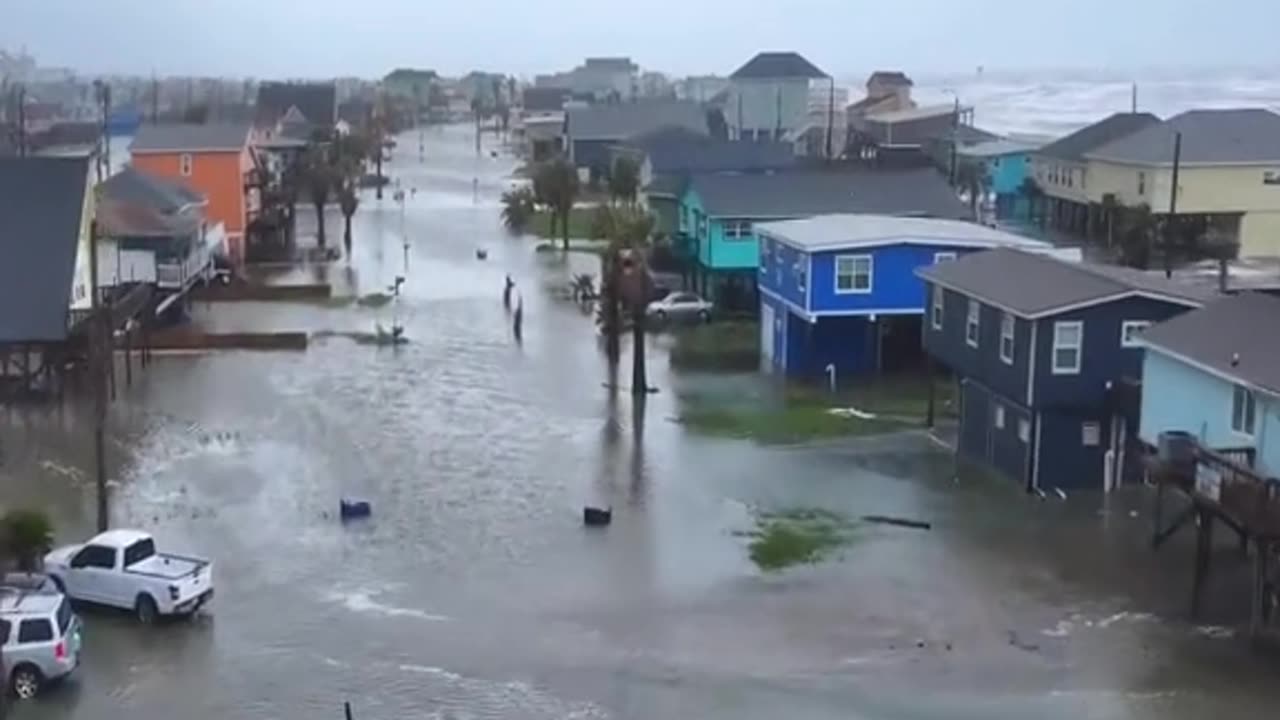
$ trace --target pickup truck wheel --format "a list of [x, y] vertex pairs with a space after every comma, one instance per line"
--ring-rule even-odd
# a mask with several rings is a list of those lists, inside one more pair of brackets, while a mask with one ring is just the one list
[[154, 600], [151, 596], [143, 594], [138, 596], [135, 605], [135, 612], [138, 620], [143, 624], [149, 625], [154, 623], [158, 614], [156, 604]]
[[10, 687], [14, 696], [23, 700], [29, 700], [35, 698], [38, 694], [43, 681], [40, 671], [32, 665], [19, 665], [13, 672], [10, 682]]

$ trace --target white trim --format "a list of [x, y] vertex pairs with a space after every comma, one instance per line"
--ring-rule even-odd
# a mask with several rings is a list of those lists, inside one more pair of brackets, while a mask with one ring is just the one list
[[[1079, 320], [1057, 321], [1053, 323], [1053, 340], [1051, 350], [1051, 372], [1055, 375], [1078, 375], [1081, 371], [1083, 355], [1084, 327], [1084, 322]], [[1059, 349], [1072, 349], [1076, 350], [1074, 366], [1069, 368], [1059, 367], [1057, 360], [1057, 353]], [[1073, 328], [1077, 331], [1078, 342], [1073, 346], [1059, 344], [1059, 329]]]
[[1038, 321], [1030, 321], [1031, 327], [1031, 332], [1030, 343], [1028, 347], [1028, 370], [1026, 392], [1026, 402], [1029, 407], [1034, 404], [1034, 394], [1035, 382], [1036, 362], [1038, 354], [1037, 342], [1038, 330]]
[[[925, 238], [908, 235], [891, 236], [855, 241], [841, 240], [811, 244], [800, 243], [778, 234], [769, 233], [770, 236], [791, 247], [808, 252], [847, 251], [858, 251], [896, 245], [949, 247], [978, 250], [1006, 247], [1034, 252], [1054, 250], [1054, 246], [1049, 243], [1028, 238], [1020, 238], [1014, 235], [1006, 240], [962, 239], [941, 237]], [[752, 216], [753, 222], [772, 222], [802, 219], [793, 215], [778, 217]], [[894, 217], [945, 220], [945, 218], [935, 218], [923, 215], [899, 214]]]
[[1143, 347], [1137, 337], [1129, 339], [1129, 329], [1133, 328], [1139, 333], [1152, 325], [1152, 321], [1142, 320], [1127, 320], [1121, 322], [1120, 345], [1125, 348], [1138, 348]]
[[1034, 450], [1031, 454], [1033, 466], [1031, 480], [1031, 489], [1037, 489], [1041, 486], [1039, 480], [1041, 463], [1039, 457], [1042, 445], [1041, 440], [1042, 420], [1041, 413], [1037, 411], [1034, 415]]
[[1026, 319], [1035, 320], [1079, 309], [1083, 309], [1131, 297], [1140, 297], [1175, 304], [1194, 309], [1202, 307], [1204, 303], [1186, 298], [1181, 298], [1138, 289], [1130, 289], [1110, 295], [1070, 304], [1058, 306], [1033, 313], [1018, 310], [977, 294], [970, 290], [946, 283], [928, 275], [927, 270], [933, 266], [927, 266], [916, 271], [917, 276], [966, 296], [978, 298], [984, 303]]
[[937, 264], [944, 261], [952, 261], [958, 258], [957, 253], [952, 251], [945, 251], [941, 252], [935, 252], [933, 256], [933, 264]]
[[[999, 350], [1000, 359], [1007, 365], [1013, 365], [1016, 352], [1016, 320], [1015, 316], [1005, 311], [1001, 316], [1001, 328]], [[1007, 339], [1009, 343], [1009, 354], [1005, 356], [1005, 340]], [[1008, 332], [1006, 336], [1006, 325], [1008, 325]]]
[[[1232, 433], [1241, 437], [1256, 441], [1258, 429], [1258, 401], [1255, 392], [1246, 385], [1236, 383], [1232, 384], [1232, 393], [1228, 408], [1229, 420], [1228, 425]], [[1253, 410], [1251, 419], [1253, 427], [1252, 432], [1244, 429], [1238, 429], [1235, 424], [1235, 403], [1237, 391], [1242, 391], [1247, 395]]]
[[882, 315], [905, 316], [915, 315], [924, 316], [924, 310], [913, 308], [872, 308], [860, 309], [832, 310], [828, 311], [818, 310], [811, 313], [814, 318]]
[[[872, 294], [874, 286], [874, 256], [870, 254], [842, 254], [833, 256], [833, 295], [849, 295], [854, 294], [859, 295]], [[854, 267], [850, 275], [852, 286], [848, 289], [841, 289], [839, 285], [840, 271], [840, 264], [842, 260], [853, 261]], [[864, 289], [856, 287], [856, 280], [858, 276], [857, 265], [860, 260], [865, 260], [867, 265], [867, 285]]]
[[930, 286], [931, 290], [930, 307], [930, 326], [935, 330], [942, 330], [944, 324], [945, 310], [945, 289], [935, 284]]
[[179, 175], [183, 177], [191, 177], [194, 170], [194, 157], [192, 153], [180, 153], [178, 157], [179, 163]]
[[[966, 344], [971, 347], [976, 348], [980, 347], [981, 318], [981, 304], [976, 298], [969, 297], [966, 312], [965, 330], [964, 331]], [[974, 329], [974, 337], [970, 340], [969, 333], [970, 324]]]
[[762, 296], [768, 297], [785, 306], [803, 319], [809, 322], [813, 322], [813, 317], [807, 312], [794, 303], [771, 290], [764, 287], [758, 287], [758, 290]]
[[1006, 417], [1005, 406], [998, 401], [993, 401], [993, 428], [1001, 430], [1005, 429]]
[[[806, 256], [807, 269], [806, 267], [806, 279], [812, 278], [813, 274], [813, 268], [812, 264], [813, 254], [796, 248], [792, 248], [802, 253]], [[808, 310], [813, 307], [812, 298], [812, 282], [806, 282], [805, 302], [806, 308], [805, 312], [808, 314], [812, 311]]]

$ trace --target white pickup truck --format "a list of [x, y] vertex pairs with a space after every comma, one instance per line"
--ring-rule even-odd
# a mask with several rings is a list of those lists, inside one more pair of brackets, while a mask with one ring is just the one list
[[151, 623], [160, 615], [191, 615], [213, 598], [212, 564], [209, 560], [157, 553], [153, 538], [143, 531], [122, 529], [108, 531], [91, 538], [86, 544], [57, 548], [44, 557], [45, 571], [66, 595], [76, 600], [133, 610], [141, 622]]

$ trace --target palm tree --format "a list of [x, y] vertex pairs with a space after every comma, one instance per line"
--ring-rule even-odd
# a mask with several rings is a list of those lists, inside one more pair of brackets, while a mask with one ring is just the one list
[[359, 198], [356, 191], [354, 182], [348, 179], [341, 186], [338, 192], [338, 197], [341, 211], [344, 217], [344, 248], [349, 259], [352, 245], [352, 234], [351, 230], [352, 218], [359, 206]]
[[979, 201], [985, 196], [990, 184], [990, 180], [985, 168], [981, 163], [969, 162], [963, 162], [957, 169], [957, 184], [967, 192], [969, 196], [971, 211], [975, 220], [979, 219]]
[[557, 215], [552, 206], [552, 179], [551, 162], [543, 162], [533, 166], [531, 174], [535, 207], [547, 208], [548, 214], [548, 236], [555, 237]]
[[[597, 316], [597, 322], [606, 340], [606, 353], [612, 363], [619, 357], [622, 326], [621, 312], [624, 299], [622, 279], [628, 263], [639, 264], [631, 270], [647, 281], [647, 265], [643, 260], [654, 225], [654, 218], [647, 213], [631, 208], [606, 208], [597, 218], [602, 235], [610, 240], [609, 248], [601, 258], [602, 266], [600, 295], [601, 299]], [[641, 369], [632, 371], [642, 378], [644, 374], [643, 344], [644, 314], [648, 297], [631, 297], [632, 325], [639, 354], [634, 361]], [[632, 287], [633, 292], [648, 285], [644, 282]]]
[[1025, 177], [1018, 190], [1019, 194], [1025, 198], [1027, 205], [1027, 221], [1034, 221], [1038, 202], [1043, 195], [1043, 191], [1033, 177]]
[[576, 169], [568, 161], [561, 158], [549, 163], [546, 170], [545, 187], [552, 212], [559, 217], [562, 235], [563, 250], [567, 252], [569, 248], [570, 216], [580, 190]]
[[324, 216], [324, 208], [328, 201], [335, 184], [335, 171], [322, 148], [313, 145], [308, 151], [304, 166], [304, 176], [303, 181], [307, 194], [315, 209], [317, 220], [317, 243], [322, 248], [326, 247], [326, 240]]
[[639, 189], [640, 179], [640, 166], [636, 159], [629, 154], [623, 154], [614, 159], [608, 178], [608, 188], [610, 196], [613, 200], [625, 202], [628, 206], [635, 203]]
[[[0, 541], [7, 552], [16, 562], [19, 570], [23, 572], [33, 572], [38, 569], [41, 557], [51, 549], [53, 535], [52, 524], [48, 516], [43, 512], [30, 510], [12, 510], [4, 515], [0, 535]], [[1, 575], [4, 568], [0, 568]]]
[[1123, 265], [1146, 270], [1150, 264], [1154, 240], [1157, 234], [1157, 220], [1146, 203], [1140, 205], [1129, 207], [1120, 206], [1120, 224], [1123, 229], [1120, 234], [1120, 259]]
[[503, 208], [501, 214], [504, 225], [511, 233], [520, 233], [526, 228], [536, 210], [534, 191], [528, 187], [522, 187], [503, 193], [502, 198]]

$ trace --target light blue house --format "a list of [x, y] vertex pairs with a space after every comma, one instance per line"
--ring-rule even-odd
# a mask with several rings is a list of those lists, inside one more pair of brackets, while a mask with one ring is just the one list
[[956, 150], [961, 160], [979, 164], [986, 175], [990, 192], [995, 198], [995, 217], [1002, 220], [1027, 220], [1031, 214], [1030, 197], [1025, 191], [1024, 186], [1027, 179], [1033, 176], [1032, 154], [1045, 143], [1001, 138], [975, 144]]
[[1273, 331], [1280, 316], [1280, 299], [1263, 294], [1247, 293], [1226, 298], [1148, 329], [1141, 338], [1146, 349], [1143, 366], [1140, 438], [1151, 445], [1157, 444], [1160, 433], [1167, 431], [1188, 432], [1206, 447], [1221, 450], [1252, 450], [1254, 468], [1268, 478], [1280, 475], [1280, 334]]
[[965, 218], [970, 212], [955, 195], [945, 178], [931, 168], [871, 171], [787, 170], [751, 173], [712, 173], [692, 175], [681, 193], [677, 215], [677, 235], [682, 252], [693, 262], [693, 288], [722, 308], [753, 311], [757, 308], [758, 267], [761, 256], [755, 227], [762, 223], [844, 213], [870, 213], [924, 217]]
[[834, 373], [839, 377], [875, 370], [896, 370], [920, 361], [925, 288], [916, 270], [975, 251], [1004, 246], [1049, 253], [1049, 244], [972, 223], [950, 220], [873, 215], [847, 214], [762, 224], [756, 227], [761, 239], [759, 265], [761, 349], [764, 365], [789, 376], [816, 379]]

